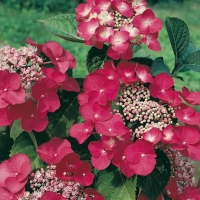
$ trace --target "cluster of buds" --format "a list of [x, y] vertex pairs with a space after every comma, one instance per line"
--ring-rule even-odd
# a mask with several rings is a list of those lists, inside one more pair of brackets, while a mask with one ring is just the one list
[[138, 138], [142, 138], [142, 134], [150, 130], [154, 127], [162, 131], [167, 125], [172, 124], [175, 117], [174, 109], [170, 106], [154, 100], [151, 98], [149, 89], [143, 85], [142, 85], [138, 83], [134, 83], [128, 86], [127, 87], [124, 83], [122, 86], [121, 93], [118, 97], [116, 101], [116, 105], [119, 106], [119, 109], [114, 111], [120, 114], [119, 110], [121, 110], [123, 111], [121, 113], [123, 118], [126, 123], [130, 122], [129, 126], [132, 130], [133, 136], [133, 139], [135, 135]]
[[172, 175], [170, 176], [174, 177], [177, 183], [177, 188], [178, 194], [183, 193], [185, 189], [186, 188], [194, 185], [195, 181], [194, 173], [195, 171], [194, 167], [189, 160], [185, 159], [183, 159], [183, 157], [179, 151], [177, 151], [173, 150], [170, 146], [166, 146], [166, 147], [164, 150], [164, 151], [170, 162], [171, 166], [171, 171]]
[[0, 70], [6, 70], [11, 73], [19, 73], [21, 77], [22, 84], [21, 84], [23, 88], [27, 90], [31, 88], [31, 83], [38, 81], [42, 76], [42, 73], [40, 65], [43, 63], [43, 59], [38, 55], [38, 51], [36, 47], [29, 45], [26, 47], [22, 47], [18, 49], [3, 44], [1, 48], [0, 49]]
[[76, 18], [78, 22], [78, 27], [77, 34], [85, 40], [85, 44], [88, 45], [94, 46], [101, 49], [104, 43], [109, 43], [110, 45], [107, 54], [110, 57], [115, 60], [117, 60], [121, 57], [122, 59], [127, 60], [131, 59], [133, 54], [132, 50], [131, 45], [146, 44], [151, 50], [158, 51], [161, 49], [158, 40], [158, 33], [162, 27], [162, 21], [158, 18], [156, 18], [152, 10], [149, 7], [148, 9], [146, 0], [130, 0], [112, 0], [114, 1], [106, 0], [87, 0], [85, 4], [79, 4], [76, 10]]
[[[46, 191], [50, 191], [56, 193], [61, 194], [64, 198], [72, 200], [80, 199], [85, 200], [83, 192], [84, 188], [80, 183], [73, 181], [67, 181], [61, 180], [56, 177], [56, 165], [48, 165], [46, 171], [42, 168], [34, 173], [31, 174], [32, 178], [32, 180], [30, 180], [30, 186], [33, 191], [35, 191], [31, 194], [29, 195], [33, 196], [39, 199]], [[36, 197], [36, 195], [40, 195], [38, 196]]]

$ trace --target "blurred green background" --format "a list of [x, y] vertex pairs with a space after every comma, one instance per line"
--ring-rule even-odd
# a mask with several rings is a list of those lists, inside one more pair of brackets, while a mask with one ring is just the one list
[[[30, 37], [38, 43], [43, 43], [49, 40], [55, 41], [59, 43], [68, 50], [75, 56], [77, 63], [77, 67], [74, 71], [74, 77], [84, 77], [87, 73], [85, 65], [86, 56], [90, 47], [81, 44], [65, 41], [55, 36], [46, 30], [41, 23], [37, 22], [37, 20], [52, 17], [58, 14], [74, 13], [75, 7], [83, 0], [0, 0], [0, 42], [2, 42], [18, 48], [24, 44], [26, 37]], [[157, 16], [163, 20], [163, 25], [166, 16], [179, 18], [186, 22], [189, 28], [192, 42], [200, 49], [200, 0], [148, 0], [149, 5], [153, 10]], [[174, 58], [165, 27], [164, 25], [160, 33], [159, 38], [162, 48], [161, 52], [154, 52], [145, 47], [139, 53], [139, 55], [144, 56], [150, 55], [154, 58], [162, 56], [168, 66], [172, 69], [174, 64]], [[200, 73], [190, 71], [180, 75], [184, 77], [185, 83], [181, 82], [180, 80], [176, 80], [176, 89], [180, 89], [184, 84], [192, 90], [200, 91]], [[200, 169], [199, 164], [196, 164], [196, 173], [200, 175]]]

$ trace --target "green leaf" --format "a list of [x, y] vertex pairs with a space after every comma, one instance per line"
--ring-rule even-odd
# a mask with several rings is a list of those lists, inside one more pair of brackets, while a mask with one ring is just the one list
[[140, 50], [142, 48], [141, 45], [133, 45], [132, 48], [134, 54]]
[[27, 132], [23, 132], [17, 137], [11, 150], [10, 157], [16, 154], [23, 153], [25, 154], [30, 158], [31, 162], [32, 170], [35, 170], [46, 166], [46, 165], [39, 157], [36, 151], [36, 149], [31, 139], [31, 138]]
[[152, 200], [156, 200], [161, 191], [162, 191], [167, 184], [169, 180], [170, 176], [170, 164], [168, 159], [164, 152], [158, 149], [156, 151], [157, 156], [156, 160], [157, 160], [155, 168], [153, 171], [153, 172], [146, 176], [138, 176], [138, 184], [150, 198]]
[[170, 71], [168, 67], [164, 62], [162, 57], [159, 57], [155, 59], [152, 65], [152, 72], [153, 76], [155, 76], [159, 74], [164, 72], [165, 73], [169, 74], [171, 77], [171, 75]]
[[0, 134], [0, 163], [3, 161], [8, 159], [9, 158], [9, 154], [11, 149], [14, 142], [12, 138], [11, 138], [7, 135]]
[[107, 53], [106, 55], [108, 48], [107, 44], [106, 46], [105, 44], [102, 49], [98, 49], [95, 47], [91, 47], [91, 48], [88, 53], [86, 63], [87, 69], [89, 73], [93, 72], [94, 70], [99, 69], [103, 65], [107, 58]]
[[197, 51], [188, 55], [182, 63], [183, 67], [185, 67], [191, 70], [195, 71], [200, 72], [200, 50]]
[[47, 127], [45, 130], [45, 131], [49, 136], [50, 137], [59, 137], [64, 138], [69, 136], [69, 130], [71, 126], [75, 123], [81, 122], [82, 120], [79, 113], [79, 106], [78, 102], [77, 97], [79, 93], [73, 92], [69, 92], [62, 90], [59, 93], [60, 100], [61, 104], [60, 108], [53, 113], [49, 113], [48, 116], [49, 122]]
[[77, 22], [74, 14], [62, 14], [54, 17], [49, 18], [44, 20], [37, 20], [42, 23], [43, 23], [47, 30], [48, 30], [54, 34], [64, 39], [69, 41], [83, 43], [84, 41], [84, 40], [77, 36]]
[[188, 27], [186, 23], [180, 19], [176, 18], [172, 18], [168, 17], [166, 19], [166, 27], [170, 41], [175, 57], [176, 60], [182, 56], [186, 51], [188, 47], [189, 43], [189, 31]]
[[104, 196], [106, 200], [135, 200], [136, 198], [136, 194], [135, 196], [136, 190], [136, 183], [137, 179], [136, 176], [132, 177], [128, 179], [115, 167], [113, 166], [111, 166], [106, 169], [98, 173], [98, 177], [97, 181], [95, 185], [95, 188]]
[[129, 61], [137, 62], [141, 64], [147, 65], [147, 66], [151, 67], [152, 66], [153, 60], [151, 58], [145, 57], [135, 57], [133, 58]]

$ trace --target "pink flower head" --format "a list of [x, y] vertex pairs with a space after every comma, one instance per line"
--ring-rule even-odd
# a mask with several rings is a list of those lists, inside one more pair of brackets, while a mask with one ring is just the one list
[[147, 9], [141, 14], [136, 16], [133, 20], [133, 25], [140, 30], [142, 34], [146, 35], [150, 33], [154, 33], [160, 31], [162, 28], [162, 23], [161, 19], [155, 17], [155, 16], [152, 10], [151, 9]]
[[42, 196], [40, 199], [41, 200], [65, 200], [65, 198], [60, 194], [54, 193], [56, 192], [46, 191]]
[[120, 0], [113, 0], [112, 3], [112, 7], [115, 11], [116, 10], [124, 16], [128, 18], [131, 18], [133, 15], [133, 9], [131, 5], [131, 4], [128, 3], [128, 2]]
[[174, 132], [173, 131], [173, 126], [172, 125], [168, 125], [163, 131], [162, 133], [162, 137], [161, 141], [166, 144], [170, 144], [175, 142], [173, 139]]
[[15, 73], [10, 73], [7, 71], [0, 70], [0, 108], [4, 108], [5, 107], [9, 104], [15, 105], [16, 104], [21, 104], [25, 102], [25, 92], [23, 88], [21, 86], [21, 78], [19, 74]]
[[60, 102], [59, 98], [57, 94], [58, 86], [56, 82], [51, 79], [47, 78], [42, 78], [36, 83], [32, 86], [32, 97], [38, 102], [37, 107], [38, 112], [40, 113], [53, 112], [59, 108], [60, 106]]
[[136, 63], [137, 67], [136, 74], [138, 78], [139, 78], [141, 83], [153, 83], [153, 77], [152, 77], [150, 68], [146, 65], [141, 65], [143, 64]]
[[114, 34], [109, 37], [109, 42], [110, 42], [112, 46], [112, 50], [113, 50], [120, 53], [126, 53], [124, 52], [128, 49], [129, 45], [129, 33], [126, 31], [116, 31]]
[[143, 139], [150, 142], [154, 144], [156, 144], [161, 140], [162, 136], [161, 130], [160, 132], [157, 128], [155, 128], [153, 127], [150, 131], [143, 133]]
[[101, 24], [103, 28], [103, 26], [106, 27], [105, 25], [107, 25], [112, 26], [108, 28], [111, 28], [113, 31], [114, 33], [113, 25], [114, 27], [114, 16], [112, 12], [110, 12], [102, 10], [98, 15], [97, 18], [99, 20], [100, 26]]
[[127, 85], [129, 85], [134, 82], [138, 81], [138, 77], [136, 75], [137, 63], [133, 62], [121, 61], [123, 62], [119, 62], [117, 66], [117, 70], [118, 74], [120, 80]]
[[60, 162], [62, 158], [68, 154], [73, 152], [72, 148], [71, 150], [71, 145], [68, 140], [59, 138], [60, 137], [55, 137], [48, 141], [49, 142], [44, 143], [37, 148], [37, 150], [36, 150], [40, 158], [45, 162], [49, 164], [55, 164]]
[[82, 18], [88, 17], [92, 9], [92, 5], [90, 4], [86, 4], [80, 3], [75, 10], [77, 14], [76, 15], [76, 19], [77, 21], [81, 21]]
[[130, 41], [139, 35], [140, 33], [139, 29], [137, 29], [137, 28], [132, 25], [134, 24], [127, 24], [120, 26], [120, 31], [125, 31], [129, 33], [129, 39]]
[[200, 133], [199, 128], [195, 126], [191, 126], [187, 125], [188, 126], [182, 126], [174, 127], [173, 131], [174, 133], [174, 140], [177, 142], [172, 144], [172, 148], [175, 150], [179, 150], [184, 156], [189, 156], [191, 159], [196, 160], [200, 160]]
[[78, 182], [82, 185], [84, 186], [88, 186], [92, 184], [94, 178], [94, 174], [92, 173], [91, 172], [91, 166], [90, 164], [86, 162], [82, 162], [82, 163], [75, 172], [73, 176], [73, 180], [77, 181]]
[[95, 5], [97, 9], [101, 11], [105, 11], [109, 10], [109, 9], [111, 5], [111, 1], [109, 0], [95, 0]]
[[159, 44], [158, 37], [158, 32], [154, 32], [156, 33], [150, 33], [146, 35], [143, 35], [142, 42], [145, 43], [148, 47], [150, 49], [154, 51], [160, 51], [161, 49], [160, 42]]
[[25, 104], [23, 112], [21, 119], [21, 125], [24, 130], [28, 132], [31, 132], [33, 130], [40, 132], [44, 130], [48, 124], [48, 119], [46, 115], [46, 113], [43, 117], [37, 110], [37, 104], [31, 99], [29, 99]]
[[108, 136], [121, 136], [129, 132], [129, 129], [125, 126], [121, 116], [117, 115], [113, 115], [112, 118], [109, 119], [105, 121], [99, 121], [95, 123], [95, 128], [97, 132], [103, 135]]
[[150, 142], [142, 140], [136, 140], [136, 142], [127, 147], [124, 151], [124, 154], [128, 162], [132, 163], [133, 164], [132, 168], [134, 169], [136, 174], [140, 175], [145, 176], [152, 172], [155, 166], [156, 162], [156, 156], [155, 151], [153, 146]]
[[98, 170], [102, 170], [108, 167], [111, 162], [111, 160], [113, 156], [113, 152], [112, 150], [108, 150], [104, 148], [103, 143], [99, 141], [94, 141], [89, 143], [88, 148], [92, 156], [91, 161], [93, 166]]
[[199, 125], [200, 123], [200, 113], [198, 113], [198, 112], [193, 109], [195, 108], [190, 107], [185, 104], [181, 104], [175, 111], [175, 114], [178, 119], [179, 120], [184, 123], [192, 125]]
[[161, 73], [154, 77], [153, 84], [151, 84], [149, 88], [150, 90], [150, 92], [153, 97], [158, 98], [162, 100], [167, 101], [169, 97], [173, 91], [172, 87], [174, 86], [174, 82], [172, 78], [172, 77], [165, 73]]
[[30, 159], [24, 154], [16, 154], [7, 160], [3, 161], [0, 165], [0, 187], [7, 189], [9, 191], [14, 194], [20, 192], [24, 187], [27, 182], [28, 178], [28, 175], [31, 171], [31, 166]]
[[49, 41], [43, 45], [42, 49], [45, 55], [50, 58], [50, 59], [58, 70], [59, 71], [63, 73], [65, 73], [68, 69], [69, 68], [74, 69], [76, 65], [75, 59], [71, 54], [71, 53], [66, 50], [62, 48], [62, 46], [55, 42]]
[[80, 158], [79, 154], [75, 153], [70, 153], [68, 154], [62, 158], [62, 160], [57, 164], [56, 169], [56, 175], [59, 179], [64, 180], [72, 180], [74, 173], [78, 170], [79, 166], [83, 163], [80, 159]]
[[86, 188], [84, 191], [86, 198], [86, 200], [104, 200], [104, 197], [98, 192], [94, 189], [92, 188]]
[[98, 33], [97, 32], [96, 39], [100, 42], [109, 42], [109, 37], [114, 34], [114, 29], [111, 27], [106, 27], [102, 26], [104, 27], [100, 27]]
[[189, 92], [188, 88], [184, 87], [182, 88], [182, 92], [179, 92], [180, 96], [188, 103], [194, 105], [200, 105], [200, 92]]
[[80, 23], [79, 24], [77, 28], [78, 28], [79, 35], [83, 38], [86, 40], [84, 41], [88, 41], [96, 34], [97, 30], [96, 30], [99, 26], [99, 21], [97, 19], [93, 18], [89, 21], [84, 21]]
[[90, 120], [89, 120], [85, 121], [86, 122], [80, 124], [76, 124], [72, 125], [72, 126], [69, 131], [70, 132], [70, 136], [74, 138], [76, 138], [76, 139], [79, 143], [80, 144], [84, 143], [87, 139], [93, 132], [94, 127], [94, 123]]

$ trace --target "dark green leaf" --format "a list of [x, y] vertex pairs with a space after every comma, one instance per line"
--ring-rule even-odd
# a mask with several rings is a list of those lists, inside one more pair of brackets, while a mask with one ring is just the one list
[[97, 181], [95, 185], [95, 188], [104, 196], [106, 200], [135, 200], [136, 198], [135, 191], [136, 193], [136, 176], [132, 177], [128, 179], [123, 175], [120, 172], [117, 167], [111, 166], [106, 169], [98, 173], [98, 177]]
[[200, 50], [197, 51], [188, 55], [182, 63], [183, 65], [183, 67], [185, 67], [191, 70], [195, 71], [200, 72]]
[[189, 43], [189, 30], [186, 23], [183, 21], [177, 18], [173, 18], [167, 17], [166, 20], [166, 27], [170, 41], [172, 47], [176, 60], [182, 56], [186, 51], [188, 47]]
[[108, 48], [108, 46], [104, 45], [102, 49], [98, 49], [95, 47], [91, 47], [91, 48], [88, 53], [86, 63], [87, 69], [89, 73], [93, 72], [95, 70], [100, 68], [106, 60], [107, 56], [107, 53], [106, 55]]
[[146, 176], [138, 176], [138, 184], [150, 198], [151, 200], [155, 200], [162, 191], [167, 184], [169, 180], [170, 176], [170, 164], [168, 159], [164, 152], [158, 149], [156, 151], [157, 156], [156, 160], [157, 160], [155, 168], [153, 171], [153, 172]]
[[12, 138], [11, 138], [7, 135], [3, 135], [1, 132], [0, 137], [0, 162], [1, 162], [9, 158], [10, 151], [14, 142]]
[[69, 41], [83, 43], [84, 41], [84, 40], [78, 37], [76, 31], [77, 33], [77, 22], [74, 14], [63, 14], [43, 20], [38, 20], [38, 21], [43, 23], [47, 30], [48, 30], [54, 34], [64, 39]]
[[164, 72], [165, 73], [169, 74], [171, 77], [171, 74], [168, 67], [164, 62], [162, 57], [158, 57], [160, 58], [156, 58], [153, 63], [152, 66], [152, 72], [153, 76], [155, 76], [159, 74]]
[[46, 165], [39, 157], [36, 151], [36, 147], [35, 147], [31, 138], [29, 135], [29, 133], [23, 132], [17, 137], [11, 150], [10, 156], [13, 156], [15, 154], [23, 153], [27, 155], [30, 159], [31, 160], [32, 170], [35, 170], [46, 166]]
[[77, 97], [79, 93], [74, 92], [70, 92], [64, 91], [63, 90], [59, 92], [59, 94], [61, 105], [59, 109], [53, 113], [49, 113], [48, 115], [49, 121], [47, 128], [46, 127], [45, 132], [47, 132], [50, 137], [55, 137], [55, 136], [59, 137], [64, 138], [69, 136], [69, 130], [71, 126], [75, 123], [77, 123], [82, 120], [79, 113], [79, 106], [78, 102]]
[[142, 48], [141, 45], [133, 45], [132, 48], [134, 54], [140, 50]]
[[153, 60], [151, 58], [145, 57], [135, 57], [133, 58], [129, 61], [137, 62], [141, 64], [147, 65], [147, 66], [151, 67], [152, 66]]

